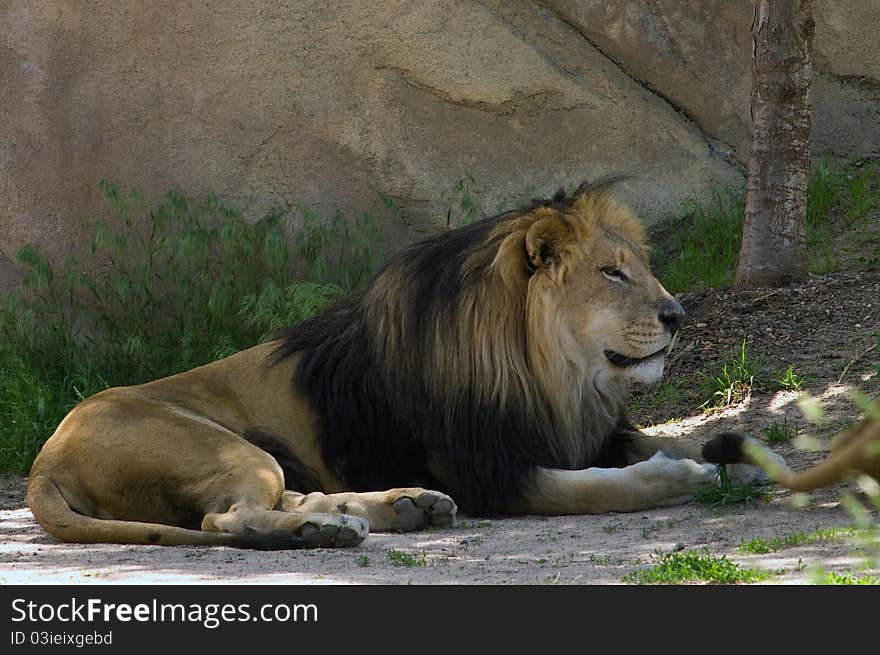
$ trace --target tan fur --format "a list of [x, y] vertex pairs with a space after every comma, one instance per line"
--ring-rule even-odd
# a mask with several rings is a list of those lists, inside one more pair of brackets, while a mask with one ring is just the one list
[[769, 455], [767, 449], [755, 441], [749, 441], [744, 446], [745, 461], [763, 468], [775, 480], [788, 489], [802, 492], [811, 491], [834, 484], [861, 474], [869, 476], [880, 483], [880, 398], [878, 398], [861, 421], [851, 428], [836, 435], [832, 441], [832, 454], [825, 460], [807, 470], [796, 472], [791, 470], [779, 459]]
[[[359, 542], [368, 530], [406, 529], [449, 523], [456, 512], [453, 500], [441, 493], [412, 488], [352, 494], [321, 458], [317, 417], [307, 398], [295, 393], [290, 382], [299, 358], [295, 355], [271, 367], [267, 362], [275, 344], [264, 344], [202, 367], [140, 386], [107, 390], [81, 403], [65, 418], [34, 461], [27, 500], [39, 523], [64, 541], [274, 546], [260, 538], [289, 533], [311, 545], [347, 545]], [[603, 353], [606, 348], [633, 358], [646, 357], [669, 345], [672, 336], [658, 319], [658, 304], [672, 299], [649, 271], [644, 229], [628, 210], [604, 193], [583, 193], [562, 211], [548, 205], [500, 217], [484, 242], [471, 244], [460, 275], [466, 284], [449, 321], [437, 326], [432, 348], [413, 343], [405, 306], [409, 272], [404, 265], [391, 263], [364, 295], [366, 322], [377, 348], [391, 366], [413, 357], [436, 394], [447, 395], [467, 382], [485, 402], [502, 407], [514, 397], [525, 398], [529, 417], [554, 424], [562, 436], [551, 458], [569, 467], [594, 454], [584, 433], [603, 435], [613, 431], [623, 408], [627, 371], [611, 365]], [[711, 467], [698, 464], [696, 447], [634, 433], [626, 468], [614, 472], [541, 469], [513, 511], [547, 513], [626, 511], [680, 502], [711, 480]], [[323, 493], [302, 494], [286, 489], [277, 461], [241, 437], [254, 426], [277, 438], [316, 475]], [[627, 272], [628, 282], [615, 281], [600, 271], [615, 266]], [[660, 450], [686, 461], [652, 457]], [[443, 467], [432, 471], [442, 481]]]

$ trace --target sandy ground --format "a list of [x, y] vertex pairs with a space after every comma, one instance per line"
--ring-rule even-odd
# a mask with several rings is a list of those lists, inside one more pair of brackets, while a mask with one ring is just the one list
[[[25, 480], [8, 474], [0, 479], [0, 584], [589, 584], [620, 584], [626, 574], [655, 562], [657, 554], [674, 550], [707, 548], [715, 555], [723, 554], [744, 566], [782, 571], [767, 582], [779, 584], [812, 582], [819, 570], [857, 573], [865, 561], [854, 538], [834, 539], [755, 556], [741, 554], [737, 549], [743, 540], [783, 536], [851, 525], [852, 519], [839, 503], [840, 486], [814, 495], [806, 507], [794, 508], [790, 493], [773, 489], [769, 500], [725, 508], [711, 508], [696, 503], [629, 514], [569, 517], [506, 517], [487, 520], [460, 517], [452, 527], [411, 534], [371, 534], [360, 547], [350, 549], [262, 552], [217, 548], [61, 544], [42, 531], [23, 502]], [[394, 551], [410, 554], [409, 565], [390, 561]], [[663, 426], [673, 432], [679, 425]]]
[[[0, 475], [0, 584], [79, 584], [86, 583], [173, 584], [188, 583], [358, 584], [620, 584], [628, 573], [655, 563], [657, 554], [682, 549], [706, 549], [746, 566], [781, 571], [766, 583], [804, 583], [814, 580], [818, 570], [859, 573], [866, 560], [854, 538], [825, 540], [754, 556], [740, 553], [741, 541], [782, 537], [853, 525], [853, 518], [840, 503], [842, 490], [860, 494], [852, 481], [813, 494], [806, 506], [794, 507], [792, 494], [771, 486], [769, 500], [719, 508], [692, 503], [678, 507], [625, 514], [574, 517], [460, 518], [452, 527], [413, 534], [371, 534], [361, 546], [352, 549], [263, 552], [218, 548], [60, 544], [41, 530], [24, 503], [26, 481], [15, 475]], [[685, 298], [690, 320], [681, 331], [680, 344], [668, 366], [667, 380], [677, 385], [674, 394], [651, 388], [633, 397], [632, 417], [649, 431], [701, 443], [718, 431], [736, 429], [760, 437], [764, 428], [780, 420], [799, 430], [800, 441], [813, 440], [820, 450], [812, 452], [797, 447], [798, 441], [772, 446], [797, 469], [826, 456], [830, 437], [860, 416], [848, 393], [855, 386], [871, 397], [880, 393], [880, 358], [874, 334], [880, 331], [880, 276], [828, 275], [785, 291], [741, 296], [710, 292]], [[721, 411], [701, 411], [700, 375], [715, 370], [744, 337], [766, 360], [759, 376], [764, 380], [745, 400]], [[799, 408], [797, 392], [773, 390], [772, 376], [792, 364], [810, 377], [804, 389], [821, 400], [827, 411], [823, 423], [810, 423]], [[880, 561], [880, 548], [875, 543], [867, 554]], [[405, 563], [394, 557], [396, 551], [411, 556]]]
[[[574, 517], [526, 517], [476, 521], [464, 519], [448, 529], [412, 534], [371, 534], [361, 546], [353, 549], [264, 552], [219, 548], [59, 544], [41, 530], [26, 508], [0, 511], [0, 582], [9, 584], [503, 584], [618, 584], [629, 571], [652, 564], [656, 552], [704, 547], [753, 568], [786, 569], [769, 583], [810, 583], [816, 569], [856, 572], [863, 562], [853, 541], [841, 540], [788, 549], [759, 556], [742, 556], [736, 551], [742, 539], [766, 538], [850, 524], [848, 514], [828, 496], [806, 509], [792, 509], [781, 494], [767, 504], [722, 513], [693, 504], [630, 514]], [[393, 565], [387, 555], [393, 550], [411, 554], [417, 565]]]

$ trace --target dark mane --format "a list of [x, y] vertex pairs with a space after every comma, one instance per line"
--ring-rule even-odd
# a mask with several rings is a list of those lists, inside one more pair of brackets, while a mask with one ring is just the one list
[[[531, 378], [532, 365], [528, 360], [525, 296], [531, 270], [524, 250], [513, 241], [507, 279], [501, 280], [494, 267], [501, 252], [517, 235], [523, 211], [501, 214], [414, 244], [393, 257], [364, 292], [336, 303], [321, 313], [282, 332], [273, 355], [275, 363], [298, 354], [293, 383], [298, 392], [309, 398], [320, 420], [320, 438], [324, 461], [353, 491], [373, 490], [404, 486], [423, 486], [449, 492], [466, 514], [499, 514], [510, 508], [539, 466], [577, 468], [599, 464], [608, 452], [606, 441], [622, 410], [611, 396], [602, 399], [611, 406], [606, 417], [587, 416], [571, 430]], [[556, 197], [537, 206], [566, 207], [569, 199]]]

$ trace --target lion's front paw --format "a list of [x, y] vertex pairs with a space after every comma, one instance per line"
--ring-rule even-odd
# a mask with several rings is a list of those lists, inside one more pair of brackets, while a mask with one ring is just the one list
[[[748, 464], [727, 464], [726, 467], [727, 474], [731, 483], [737, 486], [752, 484], [767, 484], [773, 481], [771, 477], [766, 471], [759, 467]], [[776, 453], [767, 449], [764, 449], [765, 456], [771, 459], [779, 466], [784, 467], [785, 465], [783, 458]]]
[[409, 489], [400, 491], [405, 494], [391, 504], [395, 514], [391, 524], [391, 529], [400, 532], [407, 532], [433, 526], [438, 527], [449, 525], [454, 519], [457, 509], [456, 505], [448, 495], [435, 491], [416, 489]]
[[753, 484], [758, 484], [768, 482], [769, 478], [764, 471], [757, 467], [746, 464], [727, 464], [725, 466], [728, 479], [731, 485], [736, 486], [741, 486]]

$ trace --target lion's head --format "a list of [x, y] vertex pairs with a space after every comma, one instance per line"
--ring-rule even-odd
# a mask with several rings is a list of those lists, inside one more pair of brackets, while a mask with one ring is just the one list
[[589, 459], [589, 445], [582, 437], [584, 431], [602, 436], [623, 413], [626, 381], [654, 382], [662, 375], [665, 358], [671, 347], [684, 310], [650, 272], [644, 227], [627, 208], [615, 201], [608, 183], [595, 186], [582, 185], [569, 199], [564, 196], [498, 217], [484, 239], [473, 243], [461, 269], [461, 279], [471, 281], [458, 297], [458, 326], [469, 335], [478, 352], [466, 360], [480, 370], [475, 376], [491, 384], [497, 398], [518, 387], [533, 389], [524, 399], [535, 406], [547, 406], [560, 434], [566, 434], [563, 460], [572, 463]]
[[596, 368], [609, 375], [639, 382], [654, 382], [662, 376], [665, 357], [672, 346], [679, 323], [684, 314], [682, 307], [663, 287], [650, 271], [643, 226], [628, 209], [616, 202], [607, 190], [579, 190], [570, 203], [536, 208], [519, 219], [518, 233], [510, 236], [515, 239], [523, 238], [526, 257], [533, 270], [528, 285], [528, 319], [533, 348], [540, 349], [542, 336], [557, 331], [555, 346], [585, 369]]
[[395, 256], [362, 293], [289, 330], [277, 350], [279, 358], [301, 352], [295, 379], [300, 390], [310, 396], [322, 419], [324, 459], [338, 464], [340, 475], [355, 487], [405, 486], [418, 482], [411, 471], [444, 481], [463, 509], [490, 513], [504, 507], [537, 465], [579, 469], [601, 462], [607, 439], [625, 416], [625, 380], [653, 381], [659, 377], [683, 309], [649, 272], [643, 226], [603, 188], [582, 186], [576, 193], [496, 216], [412, 245]]

